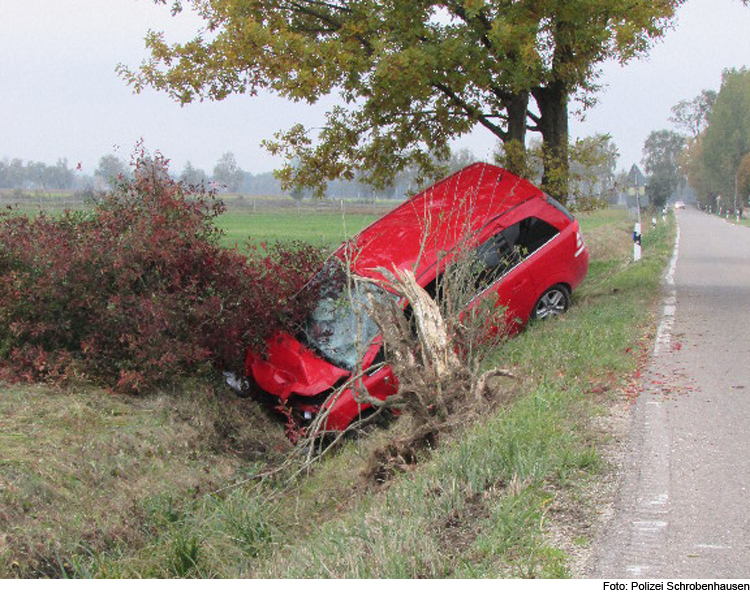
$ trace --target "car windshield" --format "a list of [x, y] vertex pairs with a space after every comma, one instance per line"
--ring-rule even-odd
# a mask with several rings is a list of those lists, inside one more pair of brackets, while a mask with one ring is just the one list
[[304, 323], [302, 329], [302, 340], [318, 351], [333, 364], [350, 371], [354, 369], [364, 348], [360, 351], [359, 344], [366, 347], [379, 332], [379, 328], [369, 315], [370, 304], [367, 297], [370, 293], [379, 301], [386, 302], [391, 296], [383, 288], [352, 276], [349, 280], [339, 259], [333, 259], [314, 277], [311, 283], [314, 287], [319, 289], [319, 301]]

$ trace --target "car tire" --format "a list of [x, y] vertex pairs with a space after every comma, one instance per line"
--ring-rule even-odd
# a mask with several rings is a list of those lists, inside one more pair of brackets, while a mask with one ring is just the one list
[[227, 386], [238, 396], [242, 398], [248, 398], [255, 395], [255, 391], [253, 385], [248, 377], [239, 375], [233, 372], [225, 371], [223, 373]]
[[558, 284], [551, 287], [542, 294], [535, 304], [532, 313], [532, 318], [538, 320], [561, 315], [567, 311], [570, 303], [570, 292], [568, 288], [562, 284]]

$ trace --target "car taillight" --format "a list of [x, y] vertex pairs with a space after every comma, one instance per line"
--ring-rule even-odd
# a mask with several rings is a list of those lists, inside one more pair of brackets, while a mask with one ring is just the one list
[[579, 227], [576, 233], [576, 251], [575, 256], [577, 257], [584, 251], [585, 247], [582, 234]]

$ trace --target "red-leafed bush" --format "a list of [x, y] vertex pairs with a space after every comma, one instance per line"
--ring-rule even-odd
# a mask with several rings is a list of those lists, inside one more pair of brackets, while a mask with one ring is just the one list
[[100, 196], [90, 211], [68, 212], [58, 218], [42, 214], [34, 218], [6, 214], [0, 216], [0, 370], [6, 379], [63, 379], [73, 374], [105, 383], [120, 390], [135, 392], [153, 387], [169, 379], [197, 372], [211, 365], [224, 369], [241, 368], [245, 347], [261, 344], [272, 331], [299, 321], [309, 307], [295, 295], [322, 260], [320, 251], [303, 244], [278, 244], [244, 255], [221, 247], [214, 219], [224, 206], [202, 189], [186, 187], [168, 177], [165, 160], [142, 157], [136, 161], [133, 178], [119, 180], [113, 190]]

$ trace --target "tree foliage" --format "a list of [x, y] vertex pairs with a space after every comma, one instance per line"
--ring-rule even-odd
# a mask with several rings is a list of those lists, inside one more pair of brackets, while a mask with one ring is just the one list
[[424, 175], [433, 176], [439, 163], [448, 159], [450, 141], [480, 125], [505, 142], [517, 142], [510, 169], [523, 173], [526, 130], [540, 131], [545, 144], [545, 184], [562, 198], [567, 196], [568, 99], [577, 93], [590, 102], [596, 90], [597, 66], [606, 59], [627, 60], [648, 50], [651, 41], [662, 36], [681, 0], [648, 1], [592, 0], [178, 0], [171, 4], [174, 13], [189, 5], [205, 20], [205, 29], [187, 43], [170, 44], [162, 33], [150, 31], [146, 40], [151, 56], [137, 71], [120, 65], [119, 72], [139, 91], [148, 86], [164, 91], [181, 103], [268, 90], [293, 100], [313, 103], [328, 95], [336, 95], [340, 103], [328, 113], [325, 126], [314, 132], [300, 124], [278, 134], [266, 147], [287, 160], [280, 174], [286, 184], [321, 189], [326, 180], [351, 179], [359, 168], [376, 187], [388, 185], [397, 172], [416, 165]]
[[648, 177], [647, 192], [652, 205], [658, 207], [664, 207], [672, 193], [676, 191], [682, 179], [679, 163], [685, 144], [685, 138], [676, 132], [667, 130], [659, 130], [651, 133], [644, 144], [643, 151], [644, 168]]
[[609, 135], [605, 134], [597, 134], [576, 141], [570, 152], [571, 192], [575, 207], [580, 210], [591, 209], [604, 206], [610, 202], [615, 192], [615, 172], [619, 155], [619, 151]]
[[717, 97], [715, 105], [710, 115], [704, 136], [701, 160], [708, 178], [707, 185], [710, 191], [709, 195], [720, 196], [726, 205], [733, 206], [737, 192], [737, 175], [741, 160], [750, 150], [750, 70], [745, 68], [738, 70], [730, 70], [723, 72], [722, 85]]
[[[567, 202], [570, 207], [579, 211], [583, 211], [606, 206], [615, 192], [615, 172], [619, 151], [609, 135], [598, 133], [594, 135], [577, 140], [569, 146], [569, 198]], [[528, 146], [526, 152], [526, 170], [525, 177], [536, 182], [541, 181], [545, 168], [544, 156], [545, 150], [543, 143], [538, 139], [533, 139]], [[505, 165], [509, 151], [514, 146], [512, 144], [500, 145], [495, 150], [495, 161], [501, 165]]]
[[736, 189], [738, 200], [745, 204], [750, 200], [750, 151], [741, 160], [737, 172], [737, 182]]
[[726, 70], [723, 74], [721, 87], [712, 105], [700, 122], [702, 129], [689, 142], [683, 161], [683, 168], [690, 184], [696, 191], [701, 202], [709, 208], [715, 209], [740, 208], [748, 202], [743, 187], [746, 169], [745, 159], [750, 152], [750, 68]]
[[679, 103], [672, 107], [672, 114], [670, 121], [685, 132], [690, 137], [695, 138], [704, 130], [707, 124], [708, 118], [716, 102], [717, 93], [712, 90], [704, 89], [701, 93], [692, 99], [680, 101]]

